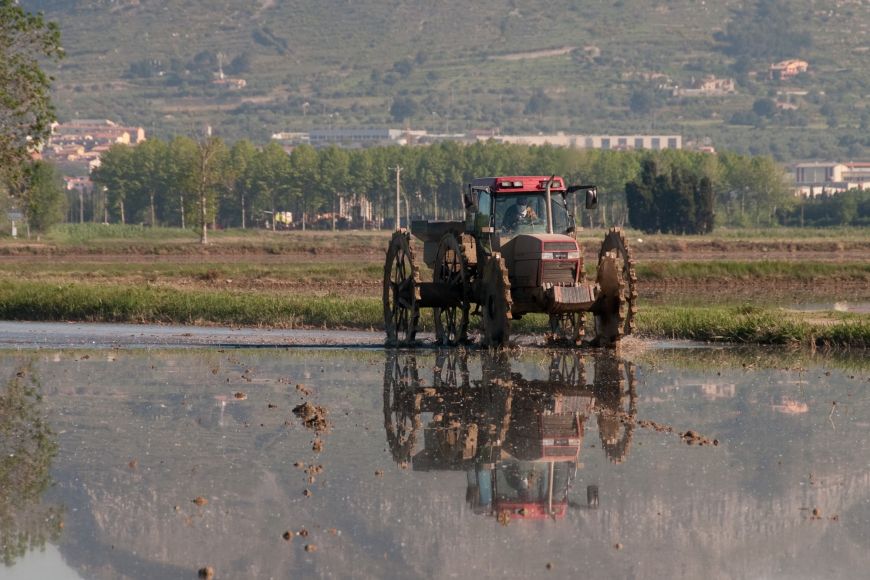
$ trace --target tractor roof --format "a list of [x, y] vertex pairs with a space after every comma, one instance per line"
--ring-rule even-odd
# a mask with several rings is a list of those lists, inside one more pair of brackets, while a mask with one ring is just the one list
[[[475, 178], [472, 182], [472, 187], [488, 186], [493, 194], [504, 193], [537, 193], [545, 191], [547, 182], [551, 176], [502, 176], [500, 177], [493, 177]], [[565, 182], [561, 177], [555, 176], [553, 182], [550, 192], [563, 192], [566, 188]]]

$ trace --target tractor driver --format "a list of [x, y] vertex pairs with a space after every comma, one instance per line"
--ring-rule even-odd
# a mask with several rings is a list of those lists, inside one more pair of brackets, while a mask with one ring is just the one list
[[527, 205], [527, 200], [523, 196], [516, 199], [515, 204], [507, 209], [504, 215], [502, 225], [503, 230], [507, 232], [513, 231], [522, 223], [532, 223], [538, 218], [531, 206]]

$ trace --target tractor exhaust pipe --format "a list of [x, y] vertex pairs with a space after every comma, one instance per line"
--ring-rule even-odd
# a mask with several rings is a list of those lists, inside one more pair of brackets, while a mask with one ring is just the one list
[[552, 204], [551, 197], [551, 188], [555, 175], [551, 175], [547, 182], [546, 187], [546, 205], [547, 227], [547, 234], [553, 234]]

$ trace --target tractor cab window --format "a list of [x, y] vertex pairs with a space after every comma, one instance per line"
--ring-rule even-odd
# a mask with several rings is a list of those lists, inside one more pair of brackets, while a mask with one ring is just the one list
[[567, 232], [569, 225], [569, 213], [567, 201], [563, 195], [559, 194], [553, 194], [551, 197], [552, 204], [553, 228], [554, 233], [562, 233]]
[[[496, 499], [500, 501], [538, 503], [547, 502], [550, 490], [550, 464], [546, 462], [518, 461], [514, 460], [498, 463], [496, 470]], [[554, 465], [553, 474], [554, 479], [552, 488], [555, 501], [564, 495], [570, 485], [572, 462], [561, 462]]]
[[480, 190], [478, 194], [477, 205], [477, 213], [475, 219], [475, 229], [478, 230], [491, 225], [490, 220], [492, 205], [492, 197], [489, 191], [485, 190]]
[[[503, 195], [495, 197], [494, 222], [498, 232], [505, 236], [513, 236], [524, 233], [529, 234], [547, 233], [546, 196], [538, 193], [530, 194], [519, 194]], [[562, 233], [568, 229], [569, 225], [567, 205], [564, 198], [561, 194], [556, 193], [552, 195], [553, 232]]]
[[495, 223], [501, 234], [511, 236], [523, 233], [546, 233], [546, 223], [545, 202], [543, 196], [536, 194], [516, 194], [495, 197]]

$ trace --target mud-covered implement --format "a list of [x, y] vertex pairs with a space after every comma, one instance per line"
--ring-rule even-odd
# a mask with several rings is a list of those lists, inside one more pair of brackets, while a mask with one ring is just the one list
[[[414, 343], [421, 308], [432, 307], [437, 342], [443, 346], [467, 343], [471, 316], [480, 316], [482, 344], [500, 347], [510, 340], [511, 322], [529, 313], [548, 313], [552, 340], [576, 344], [584, 337], [585, 313], [593, 314], [595, 334], [588, 342], [597, 346], [612, 346], [633, 331], [637, 296], [635, 267], [625, 238], [620, 228], [610, 228], [599, 250], [596, 280], [586, 280], [583, 257], [576, 239], [571, 203], [575, 192], [584, 191], [586, 209], [597, 208], [597, 189], [592, 185], [566, 186], [562, 178], [554, 176], [512, 176], [475, 179], [465, 190], [466, 221], [412, 221], [410, 234], [406, 229], [395, 232], [388, 247], [384, 273], [383, 301], [387, 343], [394, 346]], [[423, 242], [423, 262], [433, 270], [432, 282], [422, 282], [411, 242], [411, 234]]]

